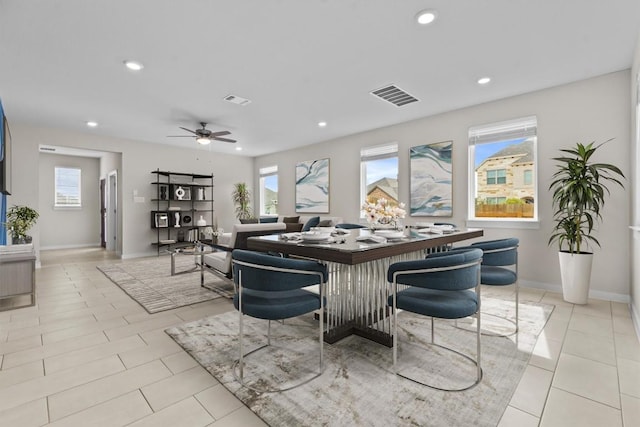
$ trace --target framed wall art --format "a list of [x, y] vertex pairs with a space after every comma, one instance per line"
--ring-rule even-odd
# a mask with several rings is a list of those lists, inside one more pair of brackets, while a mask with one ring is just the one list
[[329, 158], [324, 159], [301, 162], [296, 165], [296, 213], [329, 213]]
[[436, 216], [448, 217], [452, 216], [452, 141], [446, 141], [437, 143], [415, 146], [410, 149], [410, 216]]
[[154, 224], [156, 228], [166, 228], [169, 226], [169, 222], [168, 215], [166, 212], [155, 212], [154, 215]]

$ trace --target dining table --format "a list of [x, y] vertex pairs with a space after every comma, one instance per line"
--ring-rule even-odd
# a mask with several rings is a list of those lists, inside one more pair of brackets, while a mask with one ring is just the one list
[[[483, 229], [459, 229], [441, 230], [415, 229], [410, 227], [395, 233], [363, 229], [341, 230], [315, 230], [308, 233], [290, 233], [252, 237], [247, 240], [248, 249], [257, 251], [278, 253], [284, 256], [312, 259], [327, 264], [329, 275], [324, 291], [327, 326], [324, 335], [325, 342], [332, 344], [350, 335], [358, 335], [389, 347], [393, 345], [390, 310], [387, 301], [391, 288], [387, 280], [387, 271], [390, 265], [396, 262], [422, 259], [431, 252], [447, 250], [455, 243], [483, 236]], [[325, 239], [320, 239], [320, 233], [324, 233]], [[318, 237], [312, 238], [315, 232]]]

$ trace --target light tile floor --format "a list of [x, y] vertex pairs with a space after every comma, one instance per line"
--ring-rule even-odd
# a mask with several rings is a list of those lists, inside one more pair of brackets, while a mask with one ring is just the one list
[[[169, 326], [232, 310], [229, 301], [221, 299], [150, 315], [95, 268], [98, 263], [120, 262], [101, 250], [41, 251], [42, 268], [37, 271], [37, 306], [0, 311], [0, 426], [121, 426], [262, 426], [266, 425], [224, 388], [163, 332]], [[521, 299], [554, 304], [556, 308], [539, 339], [529, 364], [500, 422], [499, 427], [516, 426], [640, 426], [640, 346], [627, 305], [591, 299], [585, 307], [565, 303], [558, 293], [521, 288]], [[483, 289], [484, 294], [513, 293], [511, 289]], [[24, 301], [3, 301], [4, 309]]]

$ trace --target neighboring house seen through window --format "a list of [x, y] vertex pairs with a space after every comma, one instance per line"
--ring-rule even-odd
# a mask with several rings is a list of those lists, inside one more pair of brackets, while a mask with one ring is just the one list
[[77, 168], [55, 167], [55, 207], [81, 207], [81, 169]]
[[537, 179], [536, 175], [537, 141], [537, 121], [535, 116], [510, 121], [472, 127], [469, 131], [470, 190], [469, 199], [469, 220], [508, 220], [531, 221], [537, 220]]
[[[361, 153], [361, 195], [360, 204], [364, 201], [375, 203], [378, 199], [383, 198], [387, 199], [391, 205], [398, 205], [398, 146], [396, 142], [379, 146], [362, 148]], [[362, 211], [360, 216], [363, 217]]]
[[271, 167], [260, 168], [259, 172], [260, 174], [260, 179], [259, 183], [260, 191], [259, 197], [260, 203], [260, 215], [277, 215], [278, 211], [278, 170], [277, 166], [269, 166]]

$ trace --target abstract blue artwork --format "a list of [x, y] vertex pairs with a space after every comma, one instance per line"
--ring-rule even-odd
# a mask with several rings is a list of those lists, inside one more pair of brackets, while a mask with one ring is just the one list
[[312, 213], [329, 213], [329, 158], [324, 159], [301, 162], [296, 165], [296, 212], [301, 213], [305, 212]]
[[410, 216], [452, 216], [452, 141], [435, 143], [412, 147], [410, 151]]

